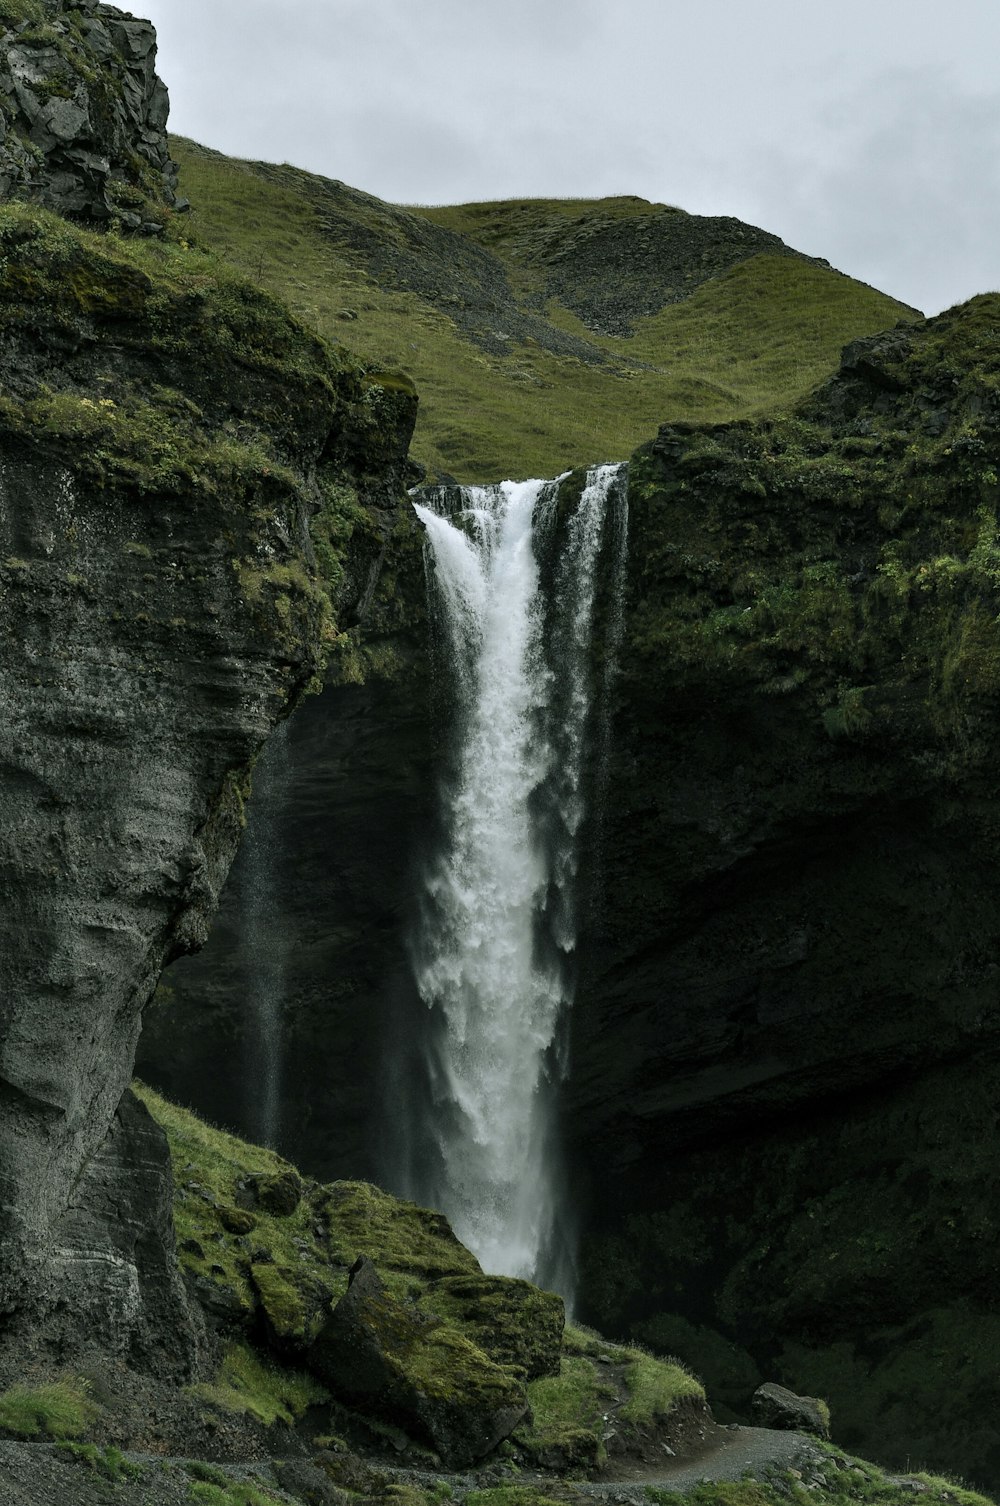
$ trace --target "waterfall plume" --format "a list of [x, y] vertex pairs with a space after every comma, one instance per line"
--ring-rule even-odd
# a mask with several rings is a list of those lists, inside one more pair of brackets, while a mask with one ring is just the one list
[[[416, 989], [426, 1008], [422, 1053], [431, 1105], [427, 1145], [410, 1193], [441, 1207], [487, 1270], [569, 1284], [557, 1253], [566, 1242], [565, 1178], [556, 1129], [556, 1093], [562, 1068], [561, 1030], [572, 999], [580, 839], [586, 808], [588, 749], [594, 724], [592, 649], [599, 566], [609, 511], [623, 488], [624, 466], [601, 466], [589, 471], [577, 506], [567, 520], [558, 515], [558, 480], [463, 488], [457, 511], [446, 493], [426, 493], [413, 505], [425, 529], [431, 593], [452, 705], [451, 762], [442, 779], [442, 840], [423, 871], [420, 920], [411, 946]], [[612, 588], [621, 589], [620, 571], [612, 569]]]

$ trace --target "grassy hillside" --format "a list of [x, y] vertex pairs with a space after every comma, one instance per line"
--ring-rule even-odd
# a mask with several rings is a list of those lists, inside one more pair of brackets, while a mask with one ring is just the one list
[[436, 209], [406, 209], [291, 167], [239, 162], [180, 138], [172, 138], [184, 193], [192, 200], [191, 235], [283, 298], [329, 339], [413, 377], [422, 401], [412, 454], [434, 473], [449, 473], [461, 480], [553, 474], [575, 464], [625, 457], [666, 419], [718, 421], [782, 406], [831, 373], [843, 344], [915, 314], [891, 298], [790, 251], [777, 238], [731, 219], [706, 219], [639, 199], [514, 201]]

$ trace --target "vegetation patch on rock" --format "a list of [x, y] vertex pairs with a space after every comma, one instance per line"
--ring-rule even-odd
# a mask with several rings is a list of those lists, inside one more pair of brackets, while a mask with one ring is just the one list
[[[317, 1384], [276, 1364], [278, 1357], [315, 1372], [339, 1401], [406, 1428], [451, 1462], [467, 1462], [484, 1454], [511, 1431], [527, 1410], [526, 1378], [557, 1367], [563, 1323], [562, 1300], [517, 1281], [485, 1276], [442, 1216], [403, 1202], [368, 1184], [307, 1182], [276, 1154], [227, 1135], [137, 1083], [136, 1091], [168, 1134], [174, 1171], [178, 1257], [192, 1291], [228, 1344], [216, 1378], [196, 1390], [200, 1399], [230, 1411], [248, 1412], [262, 1422], [291, 1421], [326, 1394]], [[254, 1224], [246, 1229], [233, 1213], [250, 1202]]]
[[86, 1382], [76, 1377], [34, 1386], [23, 1384], [14, 1385], [0, 1394], [0, 1431], [22, 1438], [47, 1437], [53, 1439], [75, 1439], [86, 1433], [99, 1411], [89, 1394]]

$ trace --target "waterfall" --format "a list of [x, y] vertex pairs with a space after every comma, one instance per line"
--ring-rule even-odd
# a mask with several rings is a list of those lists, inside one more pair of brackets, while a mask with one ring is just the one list
[[[572, 957], [576, 942], [576, 883], [592, 716], [591, 656], [599, 562], [610, 498], [623, 490], [624, 466], [591, 469], [570, 520], [558, 520], [558, 480], [462, 489], [460, 510], [447, 516], [449, 492], [429, 493], [413, 505], [426, 531], [430, 584], [453, 701], [452, 765], [443, 781], [441, 843], [423, 875], [421, 921], [411, 949], [416, 987], [427, 1009], [424, 1051], [432, 1102], [430, 1147], [413, 1193], [441, 1208], [489, 1272], [556, 1279], [552, 1256], [565, 1232], [564, 1177], [555, 1130], [555, 1092], [560, 1072], [560, 1032], [573, 992]], [[546, 563], [546, 550], [555, 547], [559, 557]]]
[[286, 977], [286, 944], [280, 924], [276, 924], [283, 815], [291, 764], [287, 721], [276, 728], [255, 766], [239, 884], [240, 932], [239, 963], [245, 987], [244, 1052], [245, 1113], [248, 1132], [256, 1142], [276, 1150], [281, 1134], [281, 1102], [283, 1071], [283, 1011]]

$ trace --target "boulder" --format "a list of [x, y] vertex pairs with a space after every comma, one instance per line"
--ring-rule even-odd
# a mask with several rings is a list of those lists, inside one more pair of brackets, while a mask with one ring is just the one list
[[492, 1275], [465, 1275], [443, 1278], [430, 1284], [422, 1305], [425, 1310], [461, 1326], [463, 1332], [497, 1364], [520, 1367], [528, 1380], [559, 1374], [565, 1316], [563, 1299], [524, 1280]]
[[526, 1417], [528, 1408], [522, 1373], [498, 1364], [441, 1319], [393, 1296], [368, 1257], [361, 1257], [352, 1268], [349, 1287], [307, 1353], [306, 1362], [342, 1403], [387, 1420], [435, 1450], [450, 1468], [464, 1468], [488, 1453]]
[[828, 1440], [830, 1416], [827, 1404], [821, 1399], [799, 1395], [775, 1383], [765, 1383], [756, 1390], [751, 1401], [751, 1415], [755, 1425], [774, 1429], [807, 1432]]
[[242, 1178], [236, 1187], [236, 1201], [242, 1210], [261, 1210], [277, 1217], [289, 1217], [297, 1210], [302, 1196], [303, 1186], [301, 1179], [295, 1172], [291, 1171], [272, 1175], [254, 1174]]

